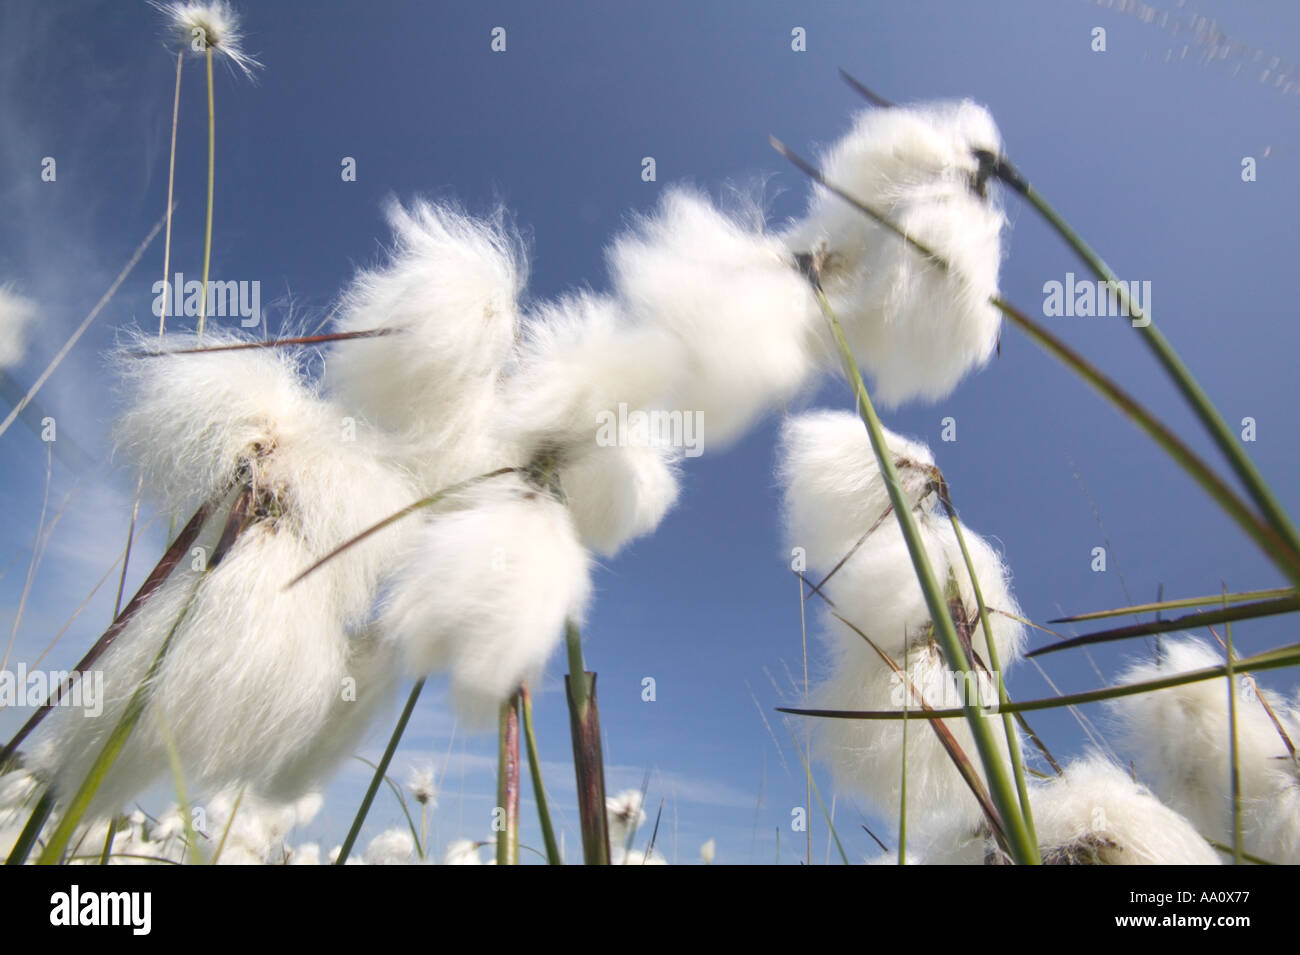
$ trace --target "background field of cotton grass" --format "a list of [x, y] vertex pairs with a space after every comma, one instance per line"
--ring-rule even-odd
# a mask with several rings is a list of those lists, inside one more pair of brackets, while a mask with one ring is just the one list
[[[688, 179], [711, 189], [730, 177], [772, 174], [773, 217], [797, 213], [807, 184], [765, 147], [769, 131], [798, 146], [833, 139], [859, 104], [834, 75], [844, 65], [900, 100], [967, 95], [991, 105], [1013, 154], [1125, 277], [1151, 280], [1160, 321], [1232, 421], [1250, 415], [1260, 423], [1252, 454], [1294, 512], [1294, 384], [1286, 369], [1296, 333], [1288, 317], [1286, 209], [1295, 209], [1293, 97], [1224, 66], [1179, 59], [1182, 41], [1130, 17], [1084, 3], [1008, 3], [966, 12], [939, 4], [872, 13], [827, 5], [799, 15], [749, 5], [567, 20], [507, 6], [454, 16], [394, 5], [368, 17], [342, 7], [303, 19], [289, 9], [246, 10], [250, 48], [269, 65], [255, 87], [218, 73], [219, 144], [214, 276], [261, 281], [273, 332], [292, 305], [314, 325], [354, 266], [375, 259], [382, 197], [433, 191], [481, 209], [499, 195], [535, 237], [534, 295], [602, 281], [600, 250], [628, 211], [650, 209], [667, 183]], [[790, 809], [805, 802], [797, 755], [778, 729], [779, 753], [757, 713], [779, 703], [799, 660], [797, 593], [780, 548], [769, 425], [729, 452], [689, 462], [682, 503], [659, 532], [599, 572], [587, 654], [600, 675], [611, 793], [651, 773], [650, 802], [675, 803], [681, 862], [714, 835], [720, 861], [773, 860], [777, 826], [786, 862], [801, 839], [789, 830]], [[1136, 432], [1010, 330], [1000, 359], [937, 406], [908, 406], [885, 421], [932, 444], [969, 523], [1002, 542], [1024, 610], [1035, 620], [1090, 608], [1173, 595], [1277, 583], [1255, 551]], [[163, 207], [172, 67], [148, 7], [13, 5], [6, 12], [3, 274], [47, 306], [28, 378], [59, 345]], [[91, 481], [57, 526], [18, 634], [17, 653], [33, 657], [107, 567], [125, 531], [134, 481]], [[450, 719], [437, 691], [423, 703], [398, 761], [449, 762], [437, 817], [440, 837], [482, 838], [493, 797], [494, 741], [450, 736]], [[109, 382], [97, 359], [118, 325], [148, 324], [154, 265], [148, 259], [45, 393], [65, 435], [102, 452]], [[1121, 323], [1073, 318], [1050, 326], [1083, 347], [1185, 434], [1191, 422]], [[202, 232], [202, 83], [192, 69], [184, 95], [174, 267], [198, 274]], [[1012, 298], [1032, 308], [1044, 283], [1081, 269], [1037, 223], [1016, 209], [1002, 285]], [[16, 553], [36, 532], [45, 450], [17, 429], [6, 436], [3, 537]], [[535, 706], [554, 802], [570, 806], [566, 714], [553, 685], [537, 688]], [[1290, 33], [1277, 10], [1203, 5], [1226, 29], [1265, 47]], [[320, 840], [342, 833], [367, 769], [359, 764], [328, 793]], [[112, 611], [104, 588], [57, 649], [69, 663]], [[1234, 636], [1243, 654], [1289, 640], [1286, 619], [1241, 625]], [[1077, 726], [1059, 714], [1035, 721], [1059, 754], [1083, 747]], [[1061, 690], [1092, 688], [1096, 675], [1076, 657], [1046, 663]], [[872, 849], [845, 799], [836, 813], [857, 855]], [[21, 554], [0, 583], [7, 603], [16, 606], [27, 557]], [[1036, 673], [1021, 667], [1010, 688], [1019, 697], [1046, 695]], [[1110, 546], [1107, 573], [1090, 571], [1092, 547]], [[1241, 157], [1259, 158], [1259, 182], [1241, 182]], [[489, 29], [507, 27], [508, 52], [491, 54]], [[358, 158], [358, 182], [340, 182], [341, 157]], [[1096, 652], [1103, 673], [1114, 674], [1123, 650]], [[1108, 28], [1107, 53], [1089, 50], [1091, 27]], [[40, 182], [40, 158], [58, 159], [58, 182]], [[958, 441], [940, 444], [941, 418], [956, 418]], [[808, 52], [790, 51], [791, 27], [808, 30]], [[641, 182], [641, 159], [655, 156], [659, 182]], [[370, 827], [399, 818], [381, 799]], [[656, 703], [640, 700], [645, 676], [657, 680]], [[836, 384], [817, 403], [846, 405]], [[812, 809], [819, 856], [826, 832]], [[382, 747], [382, 723], [366, 755]]]

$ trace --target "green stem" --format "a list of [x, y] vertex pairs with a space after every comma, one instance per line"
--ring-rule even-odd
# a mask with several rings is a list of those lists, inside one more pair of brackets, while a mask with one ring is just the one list
[[202, 277], [202, 296], [197, 328], [197, 338], [201, 340], [204, 330], [208, 297], [209, 272], [210, 262], [214, 199], [215, 144], [215, 116], [212, 50], [209, 45], [206, 50], [206, 65], [208, 100], [208, 165], [206, 219]]
[[354, 846], [379, 787], [382, 782], [425, 684], [425, 679], [421, 678], [414, 685], [373, 776], [334, 864], [344, 866]]
[[1293, 551], [1300, 552], [1300, 535], [1241, 445], [1198, 382], [1150, 317], [1132, 304], [1126, 287], [1098, 254], [1031, 185], [1017, 176], [1012, 185], [1070, 246], [1099, 279], [1103, 279], [1116, 292], [1120, 305], [1133, 320], [1133, 325], [1141, 330], [1141, 338], [1165, 370], [1212, 438], [1265, 517]]
[[1228, 685], [1228, 708], [1231, 762], [1230, 771], [1230, 787], [1232, 806], [1233, 832], [1233, 858], [1235, 866], [1243, 863], [1242, 847], [1243, 828], [1237, 723], [1236, 688], [1235, 663], [1231, 627], [1231, 621], [1226, 624], [1226, 665]]
[[583, 677], [586, 671], [582, 648], [580, 631], [573, 621], [567, 620], [565, 626], [565, 635], [570, 677], [573, 683], [572, 695], [580, 716], [585, 712], [589, 692]]
[[900, 810], [898, 866], [906, 866], [906, 851], [907, 831], [906, 827], [907, 809], [907, 767], [908, 713], [912, 691], [910, 678], [909, 647], [905, 643], [903, 670], [904, 694], [902, 732], [902, 771], [900, 787]]
[[[958, 638], [942, 591], [939, 587], [904, 493], [878, 419], [858, 367], [841, 327], [820, 287], [813, 286], [818, 302], [829, 323], [861, 416], [869, 435], [886, 487], [903, 535], [948, 665], [966, 676], [972, 671]], [[1007, 833], [1008, 846], [1015, 862], [1023, 864], [1039, 864], [1039, 853], [1019, 806], [1018, 798], [982, 709], [967, 697], [963, 702], [963, 709], [987, 776], [990, 793]]]
[[[1060, 340], [1003, 299], [995, 296], [989, 300], [1040, 345], [1084, 378], [1152, 438], [1199, 484], [1208, 492], [1294, 583], [1300, 584], [1300, 545], [1281, 536], [1278, 529], [1264, 524], [1216, 474], [1163, 424]], [[929, 247], [911, 236], [886, 216], [826, 179], [818, 169], [773, 137], [771, 143], [775, 149], [816, 182], [854, 207], [892, 233], [944, 272], [950, 271], [949, 263]], [[1228, 436], [1229, 453], [1239, 458], [1249, 470], [1252, 466]], [[1013, 188], [1021, 187], [1011, 181]]]
[[[1106, 701], [1192, 683], [1224, 678], [1227, 674], [1227, 666], [1218, 666], [1176, 674], [1158, 679], [1039, 699], [1007, 703], [1003, 709], [1013, 713], [1052, 709]], [[1257, 672], [1300, 665], [1300, 644], [1293, 644], [1237, 660], [1233, 667], [1234, 672]], [[899, 710], [834, 710], [788, 707], [776, 707], [777, 711], [787, 714], [826, 718], [877, 720], [895, 720], [903, 718]], [[923, 718], [929, 720], [954, 718], [965, 715], [965, 709], [931, 709], [911, 714], [910, 719]]]
[[38, 801], [24, 828], [6, 860], [6, 865], [24, 865], [54, 807], [54, 797], [48, 788]]
[[535, 735], [532, 714], [531, 694], [525, 682], [520, 690], [523, 728], [532, 782], [539, 815], [539, 819], [545, 846], [548, 864], [553, 865], [563, 864], [553, 827], [542, 777], [541, 766]]
[[[961, 525], [949, 498], [946, 502], [950, 518], [971, 582], [978, 608], [988, 654], [988, 664], [996, 683], [1000, 707], [1010, 702], [1003, 678], [999, 656], [985, 603], [972, 560], [967, 547]], [[1038, 841], [1029, 798], [1022, 754], [1015, 731], [1013, 715], [1004, 710], [1002, 715], [1008, 751], [1011, 760], [1016, 788], [1026, 826], [1036, 846]]]

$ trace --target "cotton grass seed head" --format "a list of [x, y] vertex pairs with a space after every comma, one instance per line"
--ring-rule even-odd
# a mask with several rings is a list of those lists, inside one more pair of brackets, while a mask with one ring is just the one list
[[794, 253], [821, 253], [826, 261], [820, 280], [856, 358], [872, 374], [880, 401], [890, 406], [912, 399], [934, 400], [949, 394], [966, 373], [983, 365], [993, 354], [1000, 328], [1001, 314], [987, 300], [997, 292], [1004, 216], [995, 196], [983, 192], [982, 166], [976, 152], [1001, 153], [1001, 138], [988, 111], [971, 101], [863, 111], [845, 136], [821, 157], [820, 167], [827, 180], [886, 218], [948, 262], [946, 271], [846, 201], [821, 187], [815, 189], [806, 217], [793, 225], [783, 238]]
[[528, 278], [525, 243], [501, 210], [479, 220], [453, 205], [416, 201], [406, 206], [393, 201], [386, 210], [394, 241], [385, 264], [359, 272], [344, 293], [336, 325], [341, 332], [394, 329], [395, 335], [336, 342], [326, 357], [325, 381], [340, 401], [392, 438], [423, 487], [431, 491], [503, 465], [502, 452], [494, 440], [500, 381], [515, 344], [519, 320], [518, 299]]
[[243, 50], [244, 35], [240, 27], [240, 18], [226, 0], [208, 0], [204, 2], [159, 2], [151, 0], [151, 4], [165, 16], [178, 46], [188, 48], [197, 53], [205, 53], [209, 48], [214, 55], [221, 57], [251, 80], [254, 70], [261, 68], [262, 64]]
[[766, 413], [793, 397], [809, 382], [818, 362], [826, 357], [820, 335], [821, 317], [806, 278], [795, 269], [792, 256], [779, 240], [754, 229], [751, 215], [746, 221], [721, 211], [705, 196], [679, 187], [667, 191], [654, 214], [640, 218], [608, 247], [607, 258], [615, 292], [635, 322], [672, 333], [679, 347], [670, 406], [702, 415], [709, 441], [721, 446], [736, 439]]
[[1221, 860], [1189, 820], [1161, 803], [1152, 793], [1131, 778], [1126, 770], [1095, 754], [1067, 765], [1062, 776], [1032, 786], [1029, 795], [1044, 862], [1058, 864], [1149, 865], [1216, 865]]
[[399, 557], [399, 567], [380, 624], [401, 644], [410, 668], [419, 675], [450, 671], [453, 699], [462, 717], [477, 725], [493, 725], [499, 707], [525, 679], [536, 678], [561, 640], [566, 620], [581, 621], [590, 589], [588, 555], [577, 539], [568, 510], [552, 496], [515, 473], [481, 482], [458, 494], [417, 529], [409, 548]]
[[[1192, 683], [1120, 698], [1110, 705], [1122, 728], [1123, 741], [1162, 799], [1191, 820], [1206, 835], [1226, 844], [1232, 842], [1231, 749], [1227, 678]], [[1276, 863], [1300, 863], [1300, 820], [1295, 816], [1300, 800], [1300, 772], [1281, 733], [1285, 732], [1293, 745], [1300, 741], [1300, 720], [1284, 699], [1256, 685], [1250, 675], [1239, 675], [1236, 690], [1236, 744], [1246, 850]], [[1224, 653], [1205, 641], [1186, 635], [1162, 641], [1160, 662], [1136, 662], [1120, 676], [1118, 683], [1137, 683], [1224, 664]], [[1263, 703], [1268, 703], [1281, 728], [1275, 723]]]

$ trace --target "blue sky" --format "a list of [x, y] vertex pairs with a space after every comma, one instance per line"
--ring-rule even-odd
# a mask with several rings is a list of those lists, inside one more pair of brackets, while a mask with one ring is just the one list
[[[329, 2], [241, 4], [250, 50], [266, 64], [255, 85], [218, 70], [214, 277], [260, 280], [271, 321], [319, 322], [356, 266], [374, 262], [386, 237], [380, 207], [386, 196], [451, 196], [480, 211], [502, 200], [533, 237], [532, 299], [605, 283], [602, 248], [631, 212], [648, 210], [669, 183], [688, 181], [710, 190], [767, 176], [774, 221], [800, 212], [807, 183], [766, 145], [772, 133], [806, 154], [841, 134], [861, 101], [835, 75], [844, 66], [896, 101], [971, 96], [992, 109], [1014, 161], [1126, 278], [1151, 281], [1153, 315], [1232, 423], [1253, 416], [1259, 432], [1249, 450], [1289, 510], [1300, 511], [1293, 290], [1300, 96], [1273, 81], [1299, 54], [1300, 8], [1273, 3], [1154, 2], [1155, 10], [1209, 16], [1250, 50], [1207, 64], [1190, 36], [1084, 0], [867, 5], [855, 3], [446, 4]], [[587, 638], [588, 664], [598, 671], [611, 791], [637, 785], [650, 769], [649, 809], [667, 799], [659, 847], [686, 863], [714, 836], [720, 862], [772, 861], [780, 826], [782, 861], [793, 862], [790, 810], [805, 803], [798, 757], [775, 711], [801, 663], [798, 593], [781, 550], [771, 419], [733, 448], [688, 461], [681, 503], [656, 534], [601, 567]], [[1006, 329], [1000, 358], [941, 402], [887, 412], [886, 425], [930, 442], [968, 525], [997, 541], [1013, 570], [1017, 597], [1033, 620], [1168, 596], [1279, 586], [1282, 578], [1159, 450], [1023, 336]], [[157, 14], [144, 3], [10, 0], [0, 14], [0, 275], [43, 305], [41, 326], [18, 381], [32, 382], [164, 210], [173, 70]], [[77, 480], [56, 462], [48, 512], [77, 490], [51, 537], [25, 610], [14, 659], [34, 659], [107, 569], [124, 541], [134, 477], [108, 465]], [[39, 396], [65, 435], [103, 458], [114, 383], [101, 358], [121, 326], [152, 323], [150, 287], [162, 271], [157, 243]], [[451, 752], [438, 826], [441, 837], [487, 835], [495, 740], [456, 733], [437, 683], [419, 709], [395, 769]], [[0, 636], [7, 640], [40, 516], [47, 448], [18, 425], [0, 438]], [[1045, 319], [1217, 462], [1174, 392], [1122, 319]], [[205, 155], [202, 69], [186, 63], [177, 172], [173, 270], [200, 273]], [[1012, 227], [1002, 281], [1007, 296], [1039, 313], [1044, 283], [1083, 269], [1027, 209], [1008, 199]], [[578, 838], [558, 659], [535, 703], [541, 747], [573, 856]], [[112, 585], [105, 585], [47, 658], [50, 665], [71, 664], [111, 617]], [[353, 762], [332, 789], [314, 834], [328, 846], [340, 841], [366, 770]], [[1241, 624], [1233, 633], [1243, 653], [1295, 640], [1288, 619]], [[1043, 664], [1063, 692], [1094, 687], [1098, 677], [1080, 655], [1059, 654]], [[1081, 751], [1086, 741], [1071, 717], [1057, 712], [1034, 721], [1059, 756]], [[849, 793], [838, 796], [836, 821], [854, 857], [871, 850]], [[1010, 673], [1013, 696], [1051, 692], [1031, 664]], [[155, 523], [131, 567], [137, 584], [163, 543]], [[829, 379], [804, 405], [849, 407], [845, 387]], [[1136, 644], [1094, 654], [1111, 675]], [[395, 805], [380, 800], [368, 829], [397, 821]], [[815, 857], [825, 858], [826, 827], [813, 807]], [[1091, 549], [1109, 541], [1109, 570], [1091, 571]], [[366, 753], [378, 752], [392, 722], [386, 717], [369, 737]], [[957, 419], [957, 441], [940, 443], [941, 419]], [[357, 182], [340, 180], [343, 156], [357, 158]], [[658, 182], [641, 181], [643, 156], [656, 157]], [[490, 30], [506, 28], [507, 52], [490, 51]], [[40, 181], [44, 156], [56, 157], [57, 182]], [[1256, 157], [1258, 181], [1242, 182], [1241, 160]], [[1092, 28], [1107, 29], [1107, 51], [1090, 50]], [[791, 51], [792, 28], [806, 29], [807, 52]], [[644, 676], [656, 679], [657, 701], [641, 702]], [[822, 659], [810, 614], [812, 666]], [[525, 840], [538, 841], [529, 802]], [[1292, 673], [1265, 682], [1291, 690]]]

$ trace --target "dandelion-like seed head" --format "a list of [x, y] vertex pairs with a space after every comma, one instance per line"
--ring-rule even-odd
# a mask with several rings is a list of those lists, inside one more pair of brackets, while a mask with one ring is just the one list
[[433, 770], [427, 767], [413, 769], [407, 785], [414, 798], [422, 805], [426, 805], [432, 808], [437, 805], [437, 792]]
[[153, 2], [154, 6], [166, 17], [178, 43], [188, 47], [196, 53], [204, 53], [209, 50], [226, 57], [228, 62], [251, 79], [254, 70], [262, 64], [242, 49], [244, 36], [241, 30], [239, 17], [226, 0], [209, 0], [205, 2], [174, 0], [174, 2]]

